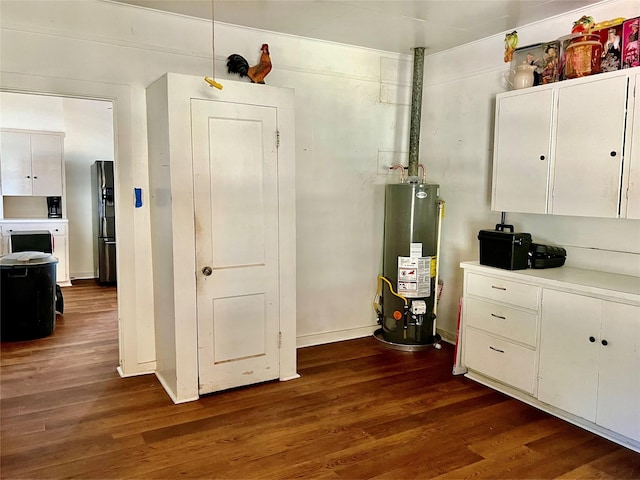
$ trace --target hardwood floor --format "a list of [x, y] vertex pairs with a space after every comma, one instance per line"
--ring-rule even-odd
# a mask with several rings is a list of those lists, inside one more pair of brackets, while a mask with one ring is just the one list
[[65, 311], [51, 337], [27, 342], [2, 343], [0, 372], [1, 478], [132, 478], [323, 479], [529, 478], [640, 478], [640, 455], [462, 377], [452, 377], [453, 347], [409, 353], [387, 350], [371, 337], [298, 350], [300, 378], [287, 382], [273, 382], [206, 396], [195, 402], [174, 406], [154, 376], [144, 376], [122, 379], [117, 375], [118, 345], [115, 287], [99, 288], [91, 282], [64, 289]]

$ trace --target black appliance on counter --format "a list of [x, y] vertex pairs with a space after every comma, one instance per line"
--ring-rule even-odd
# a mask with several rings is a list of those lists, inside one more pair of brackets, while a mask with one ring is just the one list
[[563, 266], [566, 258], [566, 250], [561, 247], [534, 243], [530, 233], [522, 233], [514, 232], [514, 225], [496, 224], [495, 230], [480, 230], [478, 235], [479, 243], [479, 264], [510, 270], [551, 268]]
[[49, 253], [49, 254], [53, 253], [53, 238], [51, 233], [47, 230], [42, 230], [40, 231], [12, 231], [10, 235], [10, 248], [11, 252], [19, 252], [32, 251]]
[[529, 247], [532, 242], [532, 236], [528, 233], [515, 233], [513, 225], [501, 224], [497, 224], [494, 230], [480, 230], [478, 237], [480, 245], [480, 264], [500, 268], [511, 270], [525, 269], [528, 268], [528, 257]]
[[93, 213], [94, 257], [94, 272], [99, 284], [114, 284], [116, 280], [116, 256], [114, 178], [114, 172], [113, 161], [95, 161], [91, 168]]
[[566, 251], [563, 247], [548, 245], [544, 245], [535, 243], [531, 243], [529, 250], [529, 267], [534, 269], [551, 268], [559, 267], [564, 265], [566, 258]]
[[48, 218], [62, 218], [62, 214], [61, 197], [57, 196], [52, 197], [47, 197]]

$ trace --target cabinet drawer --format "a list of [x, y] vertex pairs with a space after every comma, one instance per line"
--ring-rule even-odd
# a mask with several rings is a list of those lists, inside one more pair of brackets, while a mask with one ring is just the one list
[[470, 328], [466, 328], [464, 336], [464, 362], [467, 368], [512, 386], [530, 394], [534, 392], [535, 362], [535, 351], [514, 344], [505, 340], [500, 339]]
[[534, 313], [527, 312], [506, 306], [488, 302], [473, 298], [465, 298], [464, 303], [464, 317], [465, 325], [473, 327], [522, 343], [535, 347], [536, 343], [536, 338], [537, 322], [538, 316]]
[[488, 276], [481, 275], [473, 273], [468, 273], [466, 281], [466, 292], [472, 295], [521, 307], [533, 310], [537, 310], [540, 290], [539, 287]]

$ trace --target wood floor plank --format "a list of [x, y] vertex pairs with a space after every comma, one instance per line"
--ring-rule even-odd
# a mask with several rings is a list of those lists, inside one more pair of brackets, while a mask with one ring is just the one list
[[402, 352], [388, 349], [371, 337], [298, 349], [298, 379], [287, 382], [273, 382], [206, 395], [197, 401], [174, 406], [154, 375], [120, 378], [114, 370], [118, 363], [117, 289], [85, 281], [64, 289], [65, 311], [51, 337], [25, 342], [3, 342], [0, 357], [0, 465], [2, 478], [156, 479], [195, 478], [245, 479], [313, 478], [318, 479], [525, 478], [640, 478], [640, 455], [465, 378], [451, 375], [454, 350], [451, 345], [419, 352]]

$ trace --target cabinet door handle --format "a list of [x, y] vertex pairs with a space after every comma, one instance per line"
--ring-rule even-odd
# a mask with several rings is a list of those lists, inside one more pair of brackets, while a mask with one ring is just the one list
[[504, 320], [506, 319], [506, 317], [497, 315], [492, 313], [491, 314], [492, 317]]
[[611, 157], [616, 157], [617, 153], [616, 151], [611, 151], [610, 154]]
[[28, 179], [32, 177], [28, 176], [30, 175], [26, 176], [27, 179], [28, 177]]
[[590, 342], [593, 343], [594, 343], [596, 339], [592, 336], [590, 336], [589, 339]]
[[501, 287], [493, 285], [492, 286], [491, 288], [500, 290], [505, 291], [506, 291], [506, 288], [505, 287]]
[[608, 345], [608, 341], [605, 339], [604, 338], [601, 342], [601, 343], [603, 346], [607, 346]]
[[497, 352], [501, 353], [505, 353], [504, 350], [501, 350], [496, 348], [492, 346], [489, 346], [490, 349]]
[[543, 155], [541, 155], [540, 158], [540, 160], [545, 160], [545, 156]]

